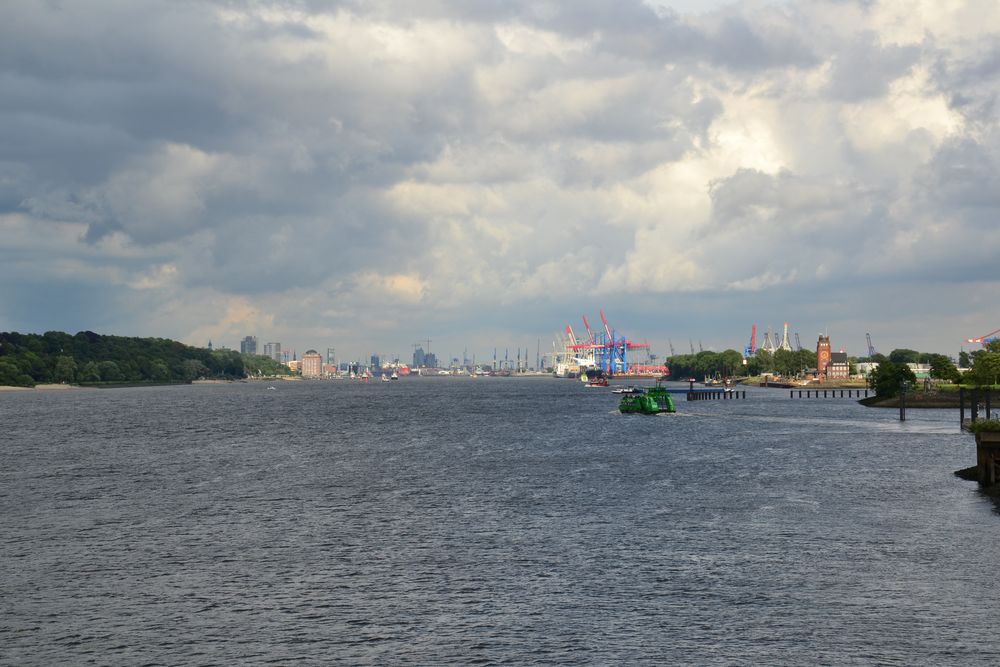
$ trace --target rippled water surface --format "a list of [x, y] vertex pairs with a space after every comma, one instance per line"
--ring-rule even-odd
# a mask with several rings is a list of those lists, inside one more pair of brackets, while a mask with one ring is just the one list
[[13, 665], [96, 664], [726, 664], [996, 664], [1000, 649], [1000, 518], [993, 503], [951, 472], [975, 461], [974, 440], [958, 433], [954, 411], [910, 411], [904, 425], [894, 411], [863, 408], [850, 400], [792, 400], [781, 390], [749, 390], [747, 401], [678, 402], [679, 415], [619, 416], [616, 395], [564, 380], [406, 378], [392, 384], [314, 383], [238, 384], [0, 394], [0, 662]]

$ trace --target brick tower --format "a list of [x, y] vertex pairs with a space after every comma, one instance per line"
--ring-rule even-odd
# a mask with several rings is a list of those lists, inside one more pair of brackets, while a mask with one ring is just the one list
[[817, 378], [821, 381], [825, 380], [827, 366], [831, 358], [831, 350], [829, 337], [821, 334], [818, 339], [816, 351], [817, 357]]

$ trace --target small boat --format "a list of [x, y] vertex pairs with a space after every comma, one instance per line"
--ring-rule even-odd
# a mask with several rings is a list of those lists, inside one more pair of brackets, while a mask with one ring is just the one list
[[390, 380], [398, 380], [399, 376], [396, 370], [393, 370], [392, 374], [390, 376]]
[[384, 383], [387, 383], [391, 381], [389, 377], [384, 375], [381, 375], [380, 377], [380, 381]]
[[619, 411], [623, 414], [640, 414], [651, 415], [665, 413], [675, 413], [676, 409], [669, 391], [658, 384], [642, 394], [638, 395], [633, 394], [623, 395], [619, 405]]
[[274, 390], [277, 389], [273, 386], [270, 386], [266, 389], [270, 390]]
[[611, 391], [612, 393], [619, 394], [641, 394], [645, 393], [643, 389], [632, 385], [617, 387]]
[[581, 376], [581, 380], [585, 382], [587, 387], [607, 387], [609, 383], [607, 377], [603, 371], [599, 369], [591, 369]]

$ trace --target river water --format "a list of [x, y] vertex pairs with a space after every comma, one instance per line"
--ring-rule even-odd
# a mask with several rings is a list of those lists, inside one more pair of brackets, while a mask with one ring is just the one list
[[789, 399], [786, 391], [750, 389], [746, 401], [678, 402], [678, 414], [652, 417], [617, 415], [617, 396], [568, 380], [405, 378], [391, 384], [335, 382], [263, 383], [0, 394], [0, 662], [6, 665], [105, 664], [720, 664], [996, 664], [1000, 651], [1000, 516], [994, 503], [951, 473], [975, 462], [974, 438], [958, 433], [955, 411], [912, 411], [901, 425], [896, 411], [864, 408], [852, 400]]

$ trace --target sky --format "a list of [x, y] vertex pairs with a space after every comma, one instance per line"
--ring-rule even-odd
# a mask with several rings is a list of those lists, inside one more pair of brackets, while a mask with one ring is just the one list
[[272, 2], [157, 0], [9, 0], [0, 4], [0, 331], [88, 331], [235, 347], [246, 334], [296, 350], [336, 348], [339, 359], [409, 355], [419, 340], [440, 356], [492, 356], [493, 347], [545, 352], [568, 323], [580, 334], [584, 313], [594, 328], [603, 309], [612, 329], [659, 352], [736, 348], [786, 321], [807, 348], [825, 331], [834, 348], [863, 356], [868, 332], [880, 352], [902, 347], [956, 355], [966, 339], [1000, 328], [1000, 4], [993, 0], [609, 1], [307, 0]]

